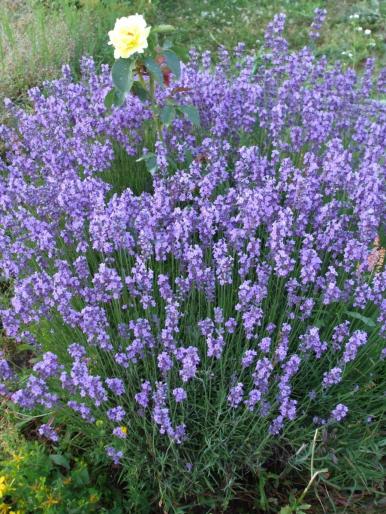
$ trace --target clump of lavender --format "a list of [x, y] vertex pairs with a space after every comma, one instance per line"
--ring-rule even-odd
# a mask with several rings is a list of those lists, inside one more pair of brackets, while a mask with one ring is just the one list
[[[226, 55], [214, 67], [207, 52], [201, 60], [195, 52], [172, 88], [179, 87], [179, 103], [194, 104], [200, 112], [201, 130], [182, 117], [175, 120], [155, 147], [163, 164], [149, 189], [135, 195], [129, 168], [148, 143], [143, 125], [152, 117], [149, 105], [129, 94], [123, 107], [106, 113], [104, 98], [112, 84], [106, 65], [98, 74], [91, 59], [82, 60], [83, 80], [74, 84], [66, 66], [60, 79], [29, 91], [33, 110], [25, 111], [11, 105], [17, 127], [0, 127], [0, 136], [7, 148], [0, 162], [0, 267], [15, 286], [9, 307], [1, 312], [6, 334], [19, 342], [28, 342], [40, 358], [26, 380], [17, 381], [12, 365], [0, 357], [0, 391], [21, 408], [78, 416], [90, 438], [103, 438], [108, 457], [116, 464], [149, 455], [149, 467], [162, 461], [156, 476], [169, 467], [164, 463], [189, 462], [196, 473], [208, 455], [216, 467], [219, 447], [231, 464], [244, 470], [246, 463], [260, 463], [262, 454], [279, 435], [311, 431], [315, 419], [341, 424], [355, 415], [356, 384], [364, 385], [385, 361], [380, 358], [386, 332], [386, 271], [368, 264], [374, 242], [383, 229], [386, 211], [385, 151], [386, 105], [375, 99], [377, 93], [372, 61], [367, 63], [363, 77], [337, 63], [330, 67], [325, 58], [316, 59], [308, 48], [289, 54], [283, 34], [285, 17], [281, 14], [267, 27], [265, 59], [256, 71], [253, 57], [245, 55], [233, 70]], [[55, 441], [61, 431], [43, 423], [40, 434]], [[118, 173], [115, 160], [116, 151], [127, 154], [125, 167]], [[156, 92], [158, 104], [164, 105], [169, 89]], [[100, 420], [110, 428], [101, 435], [93, 429]], [[312, 29], [318, 32], [324, 13], [318, 12]]]

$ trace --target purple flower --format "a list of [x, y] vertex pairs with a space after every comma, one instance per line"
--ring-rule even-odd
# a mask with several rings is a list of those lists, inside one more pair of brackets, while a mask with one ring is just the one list
[[295, 354], [290, 357], [286, 363], [282, 365], [283, 374], [282, 376], [282, 380], [286, 382], [288, 382], [298, 371], [300, 367], [301, 363], [301, 358], [297, 355]]
[[256, 363], [255, 370], [253, 374], [253, 380], [255, 385], [261, 392], [263, 394], [267, 392], [269, 383], [269, 379], [273, 370], [273, 366], [271, 362], [270, 362], [268, 358], [264, 357], [265, 358], [259, 359]]
[[243, 398], [243, 390], [244, 386], [243, 383], [238, 383], [237, 385], [231, 388], [228, 397], [228, 402], [230, 406], [234, 408], [238, 406], [241, 402]]
[[310, 351], [314, 352], [317, 359], [320, 359], [322, 355], [327, 349], [327, 343], [320, 340], [319, 331], [318, 327], [310, 327], [307, 332], [307, 333], [300, 337], [301, 343], [301, 347], [302, 351]]
[[127, 431], [126, 427], [124, 427], [118, 426], [120, 427], [115, 427], [112, 432], [114, 436], [115, 436], [121, 439], [126, 439], [127, 437]]
[[226, 329], [229, 334], [233, 334], [234, 333], [237, 326], [237, 323], [235, 319], [233, 318], [229, 318], [225, 323], [225, 327]]
[[[0, 361], [0, 380], [11, 380], [14, 378], [14, 374], [7, 360], [1, 358]], [[2, 357], [4, 353], [0, 352], [0, 357]]]
[[115, 269], [108, 267], [105, 263], [101, 263], [99, 266], [98, 272], [94, 274], [93, 281], [94, 288], [92, 292], [93, 296], [93, 300], [99, 302], [107, 302], [113, 299], [117, 300], [120, 296], [122, 288], [122, 284], [121, 279]]
[[207, 338], [211, 336], [212, 336], [213, 333], [215, 328], [213, 322], [209, 317], [205, 319], [198, 322], [198, 326], [202, 335]]
[[207, 346], [208, 348], [207, 353], [208, 357], [213, 357], [217, 359], [220, 359], [223, 351], [224, 345], [224, 339], [222, 334], [218, 334], [215, 336], [209, 336], [207, 339]]
[[112, 460], [115, 465], [118, 465], [123, 457], [123, 453], [121, 450], [117, 450], [114, 448], [110, 446], [106, 449], [107, 456]]
[[135, 394], [135, 399], [138, 404], [143, 408], [147, 408], [149, 403], [149, 396], [152, 390], [152, 388], [149, 381], [144, 381], [141, 386], [141, 390], [140, 392]]
[[179, 403], [187, 399], [187, 394], [185, 390], [183, 388], [179, 387], [180, 388], [174, 388], [172, 392], [175, 399], [176, 403]]
[[87, 354], [86, 349], [82, 346], [76, 343], [74, 343], [68, 346], [68, 352], [73, 359], [75, 360], [79, 360]]
[[326, 420], [317, 416], [314, 416], [312, 422], [313, 420], [314, 425], [321, 426], [325, 425], [327, 422]]
[[345, 418], [347, 416], [348, 410], [347, 406], [343, 404], [338, 404], [331, 412], [331, 419], [338, 422]]
[[56, 432], [51, 426], [50, 424], [41, 424], [38, 430], [39, 435], [45, 438], [54, 442], [58, 442], [59, 438]]
[[69, 407], [76, 412], [79, 413], [82, 418], [83, 419], [89, 423], [93, 423], [95, 421], [95, 417], [93, 416], [90, 408], [83, 403], [79, 403], [75, 401], [72, 400], [67, 402], [68, 407]]
[[159, 381], [153, 394], [153, 401], [154, 405], [152, 413], [154, 422], [159, 426], [160, 433], [168, 435], [172, 440], [179, 444], [183, 442], [186, 436], [185, 424], [181, 424], [173, 428], [169, 409], [166, 404], [167, 385]]
[[191, 347], [177, 349], [176, 354], [177, 359], [181, 362], [182, 368], [179, 373], [181, 378], [183, 382], [187, 382], [195, 377], [198, 365], [200, 361], [197, 348], [190, 346]]
[[59, 363], [57, 355], [56, 355], [51, 352], [47, 352], [43, 354], [43, 360], [39, 362], [33, 366], [33, 370], [37, 372], [42, 378], [46, 379], [53, 376], [57, 375], [63, 367]]
[[245, 404], [250, 411], [253, 411], [256, 405], [261, 399], [261, 392], [257, 389], [253, 389], [249, 392], [248, 399], [244, 401]]
[[242, 358], [242, 367], [245, 368], [251, 366], [257, 355], [257, 352], [254, 350], [247, 350], [244, 354]]
[[323, 376], [323, 386], [326, 388], [338, 383], [341, 382], [342, 378], [342, 369], [338, 367], [334, 367], [329, 371], [324, 373]]
[[164, 374], [171, 370], [173, 366], [173, 362], [171, 358], [167, 352], [162, 352], [157, 356], [158, 367], [161, 371]]
[[10, 395], [10, 391], [8, 389], [5, 385], [6, 384], [0, 383], [0, 396], [8, 396]]
[[310, 30], [309, 35], [312, 40], [316, 40], [320, 37], [320, 33], [319, 32], [323, 24], [326, 17], [327, 13], [326, 9], [318, 8], [316, 8], [314, 12], [314, 19], [311, 25], [311, 29]]
[[357, 330], [352, 335], [347, 342], [345, 348], [343, 356], [343, 363], [347, 363], [355, 359], [359, 348], [364, 345], [367, 341], [367, 333], [363, 331]]
[[124, 394], [125, 390], [125, 388], [124, 384], [122, 380], [117, 378], [109, 378], [105, 380], [106, 383], [109, 388], [114, 394], [119, 396]]
[[350, 325], [348, 321], [345, 322], [334, 327], [332, 338], [333, 342], [333, 346], [336, 351], [340, 349], [345, 338], [348, 337], [349, 333], [349, 329]]
[[302, 283], [305, 284], [315, 281], [317, 275], [320, 269], [322, 262], [315, 249], [311, 247], [313, 240], [312, 236], [306, 236], [302, 249], [300, 251], [301, 275]]
[[269, 430], [269, 433], [273, 435], [277, 435], [280, 433], [284, 426], [284, 418], [282, 415], [278, 415], [272, 422], [268, 430]]
[[270, 334], [272, 334], [274, 331], [276, 327], [277, 326], [273, 323], [269, 323], [266, 328], [266, 331]]
[[120, 406], [119, 406], [112, 408], [108, 409], [107, 414], [107, 416], [111, 421], [118, 422], [122, 421], [125, 418], [126, 414], [125, 410]]
[[259, 346], [260, 350], [264, 353], [269, 353], [271, 345], [272, 342], [270, 337], [264, 337], [259, 344]]

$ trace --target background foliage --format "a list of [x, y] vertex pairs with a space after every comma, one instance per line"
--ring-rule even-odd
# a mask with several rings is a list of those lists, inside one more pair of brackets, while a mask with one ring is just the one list
[[[377, 56], [379, 65], [386, 60], [386, 2], [375, 0], [354, 1], [350, 0], [272, 0], [197, 0], [193, 3], [189, 0], [66, 0], [3, 0], [0, 9], [0, 97], [23, 98], [27, 89], [46, 80], [58, 76], [62, 64], [68, 61], [75, 70], [79, 72], [79, 57], [84, 54], [91, 54], [98, 63], [104, 62], [113, 63], [112, 51], [107, 45], [107, 31], [112, 28], [115, 18], [131, 12], [145, 12], [150, 23], [163, 22], [174, 24], [179, 30], [179, 41], [189, 47], [194, 46], [200, 50], [216, 49], [220, 44], [232, 49], [239, 40], [245, 42], [249, 48], [258, 48], [262, 41], [265, 26], [276, 12], [286, 12], [288, 21], [286, 35], [292, 48], [301, 48], [305, 43], [315, 7], [324, 7], [329, 11], [317, 51], [333, 59], [339, 59], [355, 67], [359, 67], [367, 56]], [[370, 35], [365, 30], [372, 30]]]

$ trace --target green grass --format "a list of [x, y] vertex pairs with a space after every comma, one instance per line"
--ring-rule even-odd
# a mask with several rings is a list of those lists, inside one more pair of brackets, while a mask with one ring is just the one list
[[[6, 0], [0, 3], [0, 98], [9, 97], [19, 102], [23, 102], [30, 87], [40, 85], [44, 80], [53, 79], [59, 76], [62, 65], [66, 63], [70, 64], [76, 75], [79, 70], [79, 61], [82, 55], [92, 55], [98, 63], [107, 62], [112, 57], [110, 48], [107, 44], [108, 39], [107, 32], [113, 25], [116, 18], [127, 13], [127, 7], [121, 2], [101, 2], [85, 1], [77, 3], [65, 0], [57, 1], [27, 0]], [[0, 104], [0, 121], [3, 107]]]
[[[318, 7], [326, 7], [328, 14], [318, 46], [320, 52], [332, 59], [339, 59], [357, 67], [369, 56], [375, 56], [385, 63], [386, 2], [375, 0], [354, 1], [350, 0], [228, 0], [202, 0], [194, 2], [187, 0], [166, 0], [161, 11], [163, 21], [167, 20], [179, 28], [181, 41], [190, 46], [195, 45], [199, 50], [216, 49], [220, 44], [230, 49], [239, 41], [245, 42], [250, 49], [256, 49], [262, 44], [265, 27], [276, 13], [284, 11], [287, 15], [287, 28], [286, 32], [291, 48], [300, 48], [308, 43], [308, 29], [312, 21], [314, 9]], [[370, 36], [363, 33], [367, 29], [371, 30]], [[358, 15], [358, 18], [349, 18], [353, 15]]]

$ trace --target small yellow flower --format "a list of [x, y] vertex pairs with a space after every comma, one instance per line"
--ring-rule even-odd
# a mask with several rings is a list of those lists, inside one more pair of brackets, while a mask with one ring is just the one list
[[114, 46], [114, 58], [116, 59], [129, 57], [135, 53], [143, 53], [148, 46], [147, 40], [151, 29], [151, 27], [146, 26], [146, 22], [143, 16], [138, 14], [137, 14], [117, 19], [113, 30], [108, 33], [110, 39], [109, 44]]
[[0, 514], [9, 514], [9, 505], [8, 505], [4, 503], [3, 503], [1, 504], [0, 505]]
[[123, 433], [127, 435], [128, 430], [126, 426], [121, 426], [120, 428]]
[[17, 511], [11, 510], [10, 511], [11, 506], [5, 503], [1, 503], [3, 504], [0, 504], [0, 514], [23, 514], [22, 511], [18, 510]]
[[58, 499], [52, 496], [53, 495], [48, 495], [47, 500], [41, 504], [43, 505], [41, 506], [50, 507], [60, 503], [60, 499]]
[[24, 460], [24, 456], [22, 454], [12, 453], [12, 457], [15, 462], [20, 462]]
[[6, 484], [5, 483], [6, 478], [5, 476], [1, 476], [0, 479], [0, 498], [2, 498], [7, 488]]
[[4, 476], [0, 476], [0, 498], [3, 498], [5, 495], [13, 489], [9, 486], [11, 485], [6, 484], [6, 477]]

